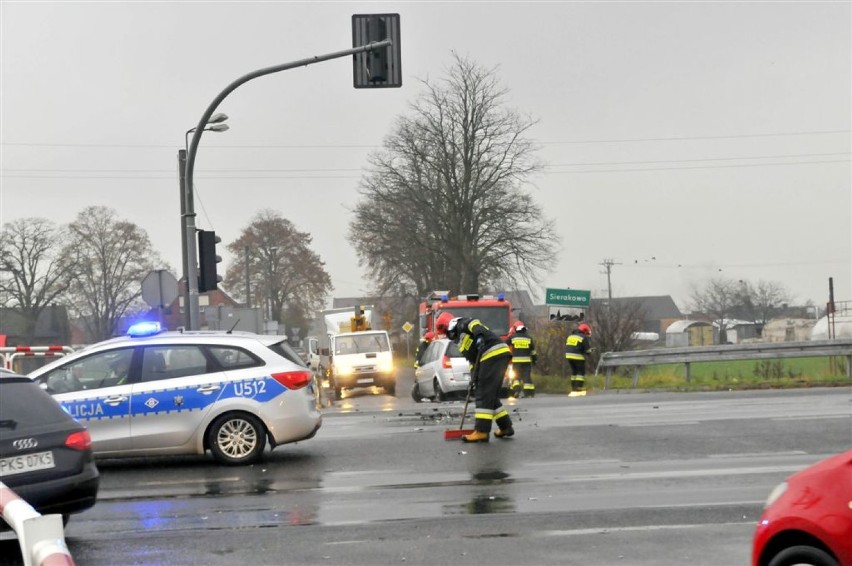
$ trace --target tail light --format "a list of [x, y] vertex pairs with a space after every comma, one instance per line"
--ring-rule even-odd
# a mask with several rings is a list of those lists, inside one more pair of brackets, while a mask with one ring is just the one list
[[444, 354], [442, 361], [442, 366], [443, 368], [448, 369], [452, 368], [451, 358], [449, 356], [445, 355]]
[[90, 433], [86, 430], [70, 434], [65, 441], [65, 446], [75, 450], [83, 451], [91, 449], [91, 438]]
[[306, 387], [313, 380], [313, 376], [311, 372], [306, 370], [298, 370], [278, 373], [274, 373], [270, 376], [279, 383], [289, 389], [294, 390], [300, 389]]

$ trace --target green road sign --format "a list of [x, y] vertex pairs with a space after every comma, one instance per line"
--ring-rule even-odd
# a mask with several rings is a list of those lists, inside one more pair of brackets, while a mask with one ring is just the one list
[[582, 307], [588, 308], [590, 306], [591, 294], [590, 290], [558, 289], [546, 288], [546, 295], [545, 304], [549, 306], [559, 306]]

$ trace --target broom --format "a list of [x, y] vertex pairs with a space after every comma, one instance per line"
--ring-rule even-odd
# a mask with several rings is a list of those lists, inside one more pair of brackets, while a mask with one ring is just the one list
[[479, 357], [474, 368], [467, 393], [466, 400], [462, 416], [460, 425], [458, 429], [447, 429], [444, 433], [444, 440], [452, 440], [459, 439], [473, 433], [474, 429], [464, 429], [463, 427], [471, 395], [476, 383], [478, 376], [480, 362]]

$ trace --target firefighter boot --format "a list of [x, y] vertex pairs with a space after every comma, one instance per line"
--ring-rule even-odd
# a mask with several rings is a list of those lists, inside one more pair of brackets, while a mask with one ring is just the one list
[[515, 432], [512, 426], [495, 431], [494, 436], [500, 439], [505, 439], [514, 436]]
[[521, 397], [522, 389], [522, 382], [519, 380], [515, 380], [511, 386], [512, 396], [517, 398]]
[[572, 390], [569, 394], [569, 396], [586, 396], [585, 385], [585, 380], [584, 376], [577, 376], [571, 378], [571, 382]]
[[476, 431], [472, 432], [472, 433], [462, 437], [463, 442], [468, 443], [485, 442], [489, 442], [489, 435], [487, 432]]

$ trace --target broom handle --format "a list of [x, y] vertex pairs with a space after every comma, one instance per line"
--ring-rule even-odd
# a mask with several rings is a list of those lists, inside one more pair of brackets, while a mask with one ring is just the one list
[[472, 371], [471, 379], [467, 393], [465, 406], [464, 409], [460, 425], [459, 430], [462, 430], [466, 415], [472, 391], [478, 375], [480, 363], [482, 353], [481, 352], [478, 354], [477, 361]]

